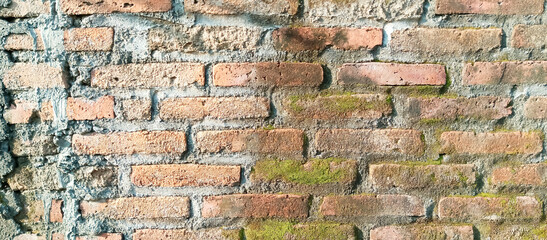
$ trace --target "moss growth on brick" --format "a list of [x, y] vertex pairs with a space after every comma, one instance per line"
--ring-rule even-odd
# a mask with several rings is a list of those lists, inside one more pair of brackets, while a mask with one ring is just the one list
[[321, 239], [328, 240], [348, 239], [349, 232], [353, 233], [354, 229], [347, 225], [343, 225], [335, 223], [323, 222], [304, 224], [299, 224], [295, 222], [270, 220], [259, 222], [255, 222], [248, 225], [245, 229], [245, 235], [247, 240], [269, 240], [292, 239], [310, 240]]
[[222, 234], [225, 239], [234, 240], [241, 240], [245, 239], [244, 237], [244, 233], [243, 229], [236, 229], [234, 230], [224, 230], [223, 229]]
[[309, 185], [342, 182], [350, 180], [352, 177], [352, 170], [344, 167], [335, 170], [331, 169], [331, 163], [341, 164], [343, 162], [348, 160], [345, 159], [330, 158], [328, 159], [310, 159], [308, 163], [309, 166], [305, 166], [300, 160], [286, 160], [270, 159], [258, 161], [253, 169], [253, 176], [269, 181], [277, 180], [281, 180], [292, 183]]
[[333, 90], [326, 91], [316, 94], [294, 95], [288, 97], [290, 110], [296, 113], [300, 113], [306, 110], [306, 104], [317, 100], [322, 109], [330, 112], [343, 114], [354, 111], [379, 110], [390, 109], [392, 104], [392, 100], [391, 96], [386, 96], [386, 98], [382, 100], [374, 100], [370, 101], [354, 96], [357, 93], [349, 92], [344, 92]]

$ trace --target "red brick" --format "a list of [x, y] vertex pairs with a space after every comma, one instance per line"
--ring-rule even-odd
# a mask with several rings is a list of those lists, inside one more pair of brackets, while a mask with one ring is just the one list
[[301, 155], [303, 151], [303, 138], [304, 134], [302, 130], [290, 129], [260, 130], [262, 129], [250, 129], [248, 130], [236, 130], [214, 131], [202, 131], [197, 133], [196, 138], [196, 145], [200, 152], [207, 153], [211, 153], [226, 152], [231, 153], [242, 152], [268, 154], [297, 155]]
[[67, 103], [67, 118], [70, 120], [86, 120], [107, 119], [111, 119], [115, 117], [114, 110], [114, 97], [110, 96], [103, 96], [94, 101], [89, 100], [84, 98], [68, 98]]
[[409, 164], [376, 164], [370, 165], [369, 176], [372, 184], [375, 189], [386, 192], [396, 188], [404, 190], [425, 190], [432, 191], [437, 190], [467, 188], [473, 186], [476, 182], [476, 174], [473, 164], [458, 164], [436, 165], [424, 165], [408, 163]]
[[435, 14], [479, 14], [502, 15], [535, 15], [543, 13], [544, 0], [501, 0], [497, 1], [483, 0], [438, 0], [436, 7]]
[[517, 48], [525, 48], [530, 49], [534, 48], [541, 49], [547, 47], [547, 35], [543, 34], [547, 31], [547, 25], [516, 25], [513, 31], [512, 36], [512, 47]]
[[220, 63], [215, 65], [213, 69], [213, 84], [216, 86], [228, 87], [233, 86], [249, 86], [253, 87], [262, 86], [268, 86], [291, 87], [297, 86], [318, 87], [323, 81], [323, 70], [320, 64], [302, 63], [285, 63], [264, 62], [260, 63]]
[[474, 239], [474, 231], [472, 225], [409, 225], [405, 226], [391, 226], [379, 227], [371, 230], [370, 235], [370, 240], [384, 240], [407, 239], [438, 239], [440, 235], [442, 239], [449, 239], [472, 240]]
[[465, 132], [452, 131], [442, 133], [440, 138], [441, 144], [441, 153], [454, 154], [536, 154], [542, 152], [543, 148], [543, 141], [540, 134], [533, 132], [503, 132], [483, 133]]
[[547, 97], [530, 97], [525, 104], [525, 115], [527, 118], [534, 119], [547, 119]]
[[323, 152], [328, 152], [338, 154], [356, 154], [360, 155], [364, 153], [399, 153], [415, 155], [422, 155], [424, 151], [424, 143], [421, 139], [421, 132], [416, 130], [394, 129], [383, 129], [379, 130], [361, 129], [324, 129], [318, 131], [315, 136], [315, 142], [316, 150]]
[[133, 236], [133, 240], [177, 240], [181, 239], [190, 240], [205, 240], [203, 239], [212, 240], [233, 240], [233, 238], [228, 238], [227, 233], [231, 230], [224, 230], [220, 228], [215, 228], [213, 229], [187, 230], [185, 229], [171, 229], [167, 230], [157, 229], [142, 229], [136, 230]]
[[469, 85], [485, 85], [508, 84], [520, 84], [543, 83], [547, 83], [547, 61], [527, 61], [523, 62], [479, 62], [466, 64], [463, 73], [463, 83]]
[[180, 88], [195, 84], [203, 86], [205, 81], [205, 74], [204, 65], [199, 63], [148, 63], [146, 64], [138, 64], [112, 65], [100, 67], [93, 69], [91, 73], [91, 84], [93, 87], [106, 88], [129, 88], [133, 89], [137, 88]]
[[105, 233], [95, 236], [80, 236], [76, 237], [76, 240], [121, 240], [123, 239], [123, 235], [118, 233]]
[[383, 86], [428, 85], [444, 85], [446, 81], [446, 74], [444, 66], [433, 64], [410, 64], [380, 63], [370, 62], [366, 63], [344, 64], [340, 69], [338, 75], [338, 82], [343, 85], [352, 84], [378, 85]]
[[114, 30], [111, 28], [74, 28], [64, 32], [64, 46], [66, 51], [109, 51], [112, 49], [114, 36]]
[[209, 117], [219, 119], [237, 119], [260, 118], [265, 118], [269, 116], [270, 104], [269, 100], [266, 98], [252, 97], [200, 97], [198, 98], [174, 98], [163, 100], [160, 105], [160, 118], [164, 120], [177, 119], [188, 119], [197, 120]]
[[392, 52], [406, 52], [415, 53], [424, 56], [443, 57], [449, 55], [462, 55], [487, 52], [501, 47], [502, 33], [502, 29], [464, 29], [420, 28], [414, 28], [412, 29], [398, 30], [392, 33], [391, 48]]
[[190, 205], [190, 201], [188, 197], [133, 197], [131, 198], [124, 198], [110, 199], [102, 201], [82, 201], [80, 204], [80, 210], [83, 217], [96, 217], [113, 219], [117, 220], [126, 219], [185, 219], [189, 217]]
[[157, 187], [172, 187], [195, 186], [235, 186], [239, 184], [240, 180], [240, 174], [241, 170], [240, 166], [218, 166], [208, 165], [186, 164], [182, 164], [178, 165], [148, 165], [134, 166], [132, 167], [131, 178], [132, 183], [138, 186], [143, 186], [148, 187], [152, 186]]
[[233, 15], [240, 14], [263, 15], [296, 15], [299, 5], [299, 0], [285, 0], [263, 1], [259, 1], [247, 0], [243, 1], [239, 0], [227, 0], [220, 2], [212, 0], [203, 0], [201, 1], [185, 1], [184, 4], [185, 11], [189, 12], [209, 14], [220, 15]]
[[320, 28], [300, 27], [298, 28], [282, 28], [275, 30], [272, 34], [275, 48], [286, 51], [294, 52], [310, 50], [324, 50], [326, 47], [331, 46], [337, 49], [348, 50], [371, 49], [382, 44], [383, 34], [381, 28], [365, 28], [361, 29], [353, 28]]
[[171, 0], [126, 0], [118, 2], [114, 0], [61, 0], [61, 8], [64, 13], [70, 15], [84, 15], [119, 12], [128, 13], [153, 12], [165, 12], [171, 10]]
[[152, 104], [151, 99], [128, 99], [122, 101], [122, 114], [125, 120], [151, 120], [151, 112]]
[[439, 219], [448, 219], [456, 221], [492, 220], [508, 220], [525, 221], [529, 220], [538, 221], [542, 218], [542, 205], [536, 198], [527, 196], [519, 196], [515, 197], [448, 197], [442, 198], [439, 202]]
[[61, 200], [52, 200], [49, 215], [50, 222], [56, 222], [60, 223], [63, 222], [63, 210], [62, 212], [63, 201]]
[[489, 179], [489, 183], [495, 186], [538, 186], [546, 184], [547, 180], [544, 176], [547, 176], [547, 165], [543, 164], [527, 164], [525, 165], [504, 167], [500, 167], [493, 170], [491, 177]]
[[50, 14], [50, 1], [34, 0], [11, 0], [9, 6], [0, 8], [0, 17], [7, 18], [12, 18], [35, 17], [41, 14]]
[[[3, 82], [5, 87], [10, 90], [24, 90], [37, 88], [41, 89], [54, 88], [68, 88], [67, 77], [61, 68], [51, 66], [45, 63], [34, 64], [32, 63], [16, 63], [3, 75]], [[40, 78], [40, 82], [36, 80]]]
[[8, 51], [13, 51], [28, 50], [41, 51], [45, 49], [41, 35], [39, 30], [34, 29], [34, 33], [36, 38], [36, 40], [29, 34], [11, 34], [7, 36], [5, 40], [4, 49]]
[[426, 214], [423, 201], [416, 197], [405, 195], [352, 195], [350, 196], [328, 196], [323, 198], [323, 201], [320, 207], [320, 214], [324, 216], [335, 217], [369, 217], [392, 216], [423, 216]]
[[441, 98], [437, 97], [429, 98], [410, 98], [411, 104], [416, 104], [416, 105], [420, 111], [420, 119], [431, 119], [454, 120], [461, 118], [471, 118], [484, 120], [500, 119], [509, 116], [512, 112], [512, 107], [509, 106], [512, 99], [490, 96], [480, 96], [482, 97], [466, 98], [462, 97], [454, 98]]
[[315, 119], [334, 120], [355, 118], [360, 119], [378, 119], [384, 116], [389, 116], [392, 112], [392, 107], [387, 95], [381, 94], [336, 94], [324, 96], [320, 95], [294, 95], [290, 96], [283, 101], [283, 107], [289, 116], [299, 120], [308, 119]]
[[234, 194], [236, 195], [212, 196], [204, 197], [202, 209], [202, 216], [205, 218], [236, 218], [240, 217], [249, 218], [264, 218], [269, 217], [292, 218], [304, 218], [308, 216], [308, 197], [299, 195], [283, 194]]
[[128, 155], [140, 153], [141, 154], [151, 154], [174, 153], [179, 154], [186, 151], [186, 139], [185, 132], [163, 131], [140, 131], [138, 132], [127, 132], [103, 134], [93, 134], [81, 135], [77, 134], [72, 136], [72, 146], [74, 151], [78, 154], [102, 155], [117, 154], [121, 154]]

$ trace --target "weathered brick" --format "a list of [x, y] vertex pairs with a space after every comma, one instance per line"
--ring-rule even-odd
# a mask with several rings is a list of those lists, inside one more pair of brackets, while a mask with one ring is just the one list
[[421, 139], [421, 132], [416, 130], [394, 129], [368, 130], [370, 129], [322, 129], [317, 132], [315, 136], [315, 142], [316, 150], [323, 152], [328, 152], [338, 154], [352, 154], [375, 153], [399, 153], [415, 155], [422, 155], [424, 151], [424, 143]]
[[10, 90], [23, 90], [35, 88], [45, 89], [50, 88], [68, 88], [67, 77], [61, 68], [57, 67], [53, 67], [45, 63], [34, 64], [32, 63], [16, 63], [3, 75], [3, 82], [5, 87]]
[[388, 116], [392, 113], [392, 109], [390, 100], [387, 95], [381, 94], [339, 94], [315, 95], [294, 95], [290, 96], [283, 101], [283, 106], [289, 116], [298, 119], [318, 119], [333, 120], [354, 118], [365, 119], [378, 119], [384, 116]]
[[525, 115], [527, 118], [534, 119], [547, 119], [547, 97], [530, 97], [526, 102], [524, 108], [525, 106]]
[[364, 28], [360, 29], [356, 28], [321, 28], [299, 27], [297, 28], [284, 28], [276, 29], [272, 34], [275, 48], [286, 51], [294, 52], [310, 50], [316, 50], [321, 51], [330, 46], [336, 49], [348, 50], [371, 49], [382, 44], [383, 34], [381, 28]]
[[169, 87], [180, 88], [195, 84], [203, 86], [205, 81], [205, 74], [204, 65], [199, 63], [148, 63], [146, 64], [138, 64], [112, 65], [100, 67], [93, 69], [91, 73], [91, 84], [93, 87], [106, 88], [129, 88], [133, 89], [137, 88], [171, 88]]
[[19, 157], [26, 156], [40, 156], [53, 155], [58, 153], [58, 148], [54, 141], [53, 137], [49, 136], [37, 136], [30, 139], [16, 139], [12, 140], [11, 145], [12, 154]]
[[150, 50], [155, 50], [167, 52], [179, 51], [186, 52], [204, 52], [224, 50], [255, 50], [261, 38], [262, 29], [258, 28], [227, 26], [199, 26], [169, 25], [164, 27], [150, 29], [148, 35], [148, 43]]
[[547, 225], [543, 224], [525, 223], [501, 224], [494, 222], [489, 222], [482, 224], [473, 224], [479, 231], [482, 239], [500, 240], [504, 240], [508, 239], [513, 240], [525, 240], [529, 239], [538, 240], [545, 239], [545, 233], [547, 230]]
[[398, 30], [392, 33], [391, 49], [395, 52], [409, 52], [427, 56], [461, 55], [484, 52], [488, 52], [501, 46], [502, 33], [502, 29], [453, 29], [431, 28], [415, 28], [413, 29]]
[[38, 104], [36, 102], [32, 102], [21, 100], [15, 100], [9, 109], [5, 109], [3, 116], [6, 121], [11, 124], [23, 124], [30, 123], [36, 116], [42, 121], [46, 121], [53, 120], [54, 115], [51, 102], [41, 102], [41, 108], [38, 108]]
[[11, 34], [7, 36], [5, 40], [4, 49], [8, 51], [13, 51], [28, 50], [41, 51], [45, 49], [44, 45], [43, 40], [39, 31], [40, 30], [34, 30], [35, 39], [29, 34]]
[[49, 213], [49, 220], [54, 223], [56, 222], [60, 223], [63, 222], [63, 213], [62, 208], [63, 204], [63, 200], [52, 200], [51, 203], [51, 205]]
[[74, 174], [76, 182], [79, 182], [89, 188], [99, 188], [115, 186], [118, 184], [118, 167], [114, 166], [84, 166], [77, 170]]
[[151, 118], [151, 113], [152, 103], [150, 99], [128, 99], [122, 101], [122, 114], [125, 120], [150, 120]]
[[424, 2], [423, 0], [406, 0], [388, 1], [366, 0], [309, 0], [305, 10], [305, 15], [313, 21], [318, 23], [331, 22], [335, 24], [348, 23], [346, 24], [354, 23], [359, 20], [366, 19], [374, 19], [382, 22], [387, 21], [391, 21], [405, 19], [420, 19]]
[[356, 239], [355, 232], [355, 228], [351, 225], [326, 222], [314, 222], [302, 223], [285, 221], [271, 220], [254, 222], [245, 227], [245, 239], [252, 240], [262, 240], [271, 237], [274, 239], [309, 239], [330, 240], [337, 239], [341, 240], [346, 239]]
[[80, 204], [80, 210], [83, 217], [96, 217], [113, 219], [117, 220], [126, 219], [184, 219], [189, 217], [190, 205], [190, 201], [188, 197], [133, 197], [131, 198], [125, 198], [109, 199], [102, 201], [82, 201]]
[[466, 132], [450, 131], [448, 132], [443, 132], [440, 137], [441, 145], [441, 153], [452, 154], [535, 154], [540, 153], [543, 149], [543, 141], [540, 134], [535, 132], [502, 132], [484, 133]]
[[76, 237], [76, 240], [121, 240], [123, 239], [123, 235], [118, 233], [103, 233], [96, 236], [80, 236]]
[[485, 85], [508, 84], [516, 85], [517, 84], [547, 83], [547, 61], [526, 61], [522, 62], [483, 62], [467, 63], [463, 71], [463, 83], [469, 85]]
[[509, 106], [512, 99], [490, 96], [479, 96], [481, 97], [467, 98], [462, 97], [452, 98], [441, 98], [437, 97], [429, 98], [409, 98], [411, 108], [419, 109], [419, 118], [423, 119], [444, 120], [454, 120], [458, 118], [471, 118], [484, 120], [499, 119], [509, 116], [512, 112], [512, 107]]
[[4, 8], [0, 8], [0, 17], [7, 18], [31, 17], [35, 17], [41, 14], [50, 14], [50, 1], [34, 0], [11, 0], [9, 5]]
[[196, 140], [196, 145], [200, 152], [208, 153], [229, 152], [229, 153], [242, 152], [268, 154], [295, 155], [301, 155], [303, 151], [303, 138], [304, 134], [302, 130], [290, 129], [278, 129], [272, 130], [251, 129], [247, 130], [237, 130], [215, 131], [202, 131], [197, 133]]
[[235, 195], [209, 196], [203, 198], [202, 215], [205, 218], [264, 218], [269, 217], [292, 218], [304, 218], [308, 216], [308, 197], [306, 196], [287, 194], [233, 194]]
[[106, 119], [110, 119], [115, 117], [114, 110], [114, 96], [103, 96], [94, 101], [89, 100], [84, 98], [68, 98], [67, 103], [67, 118], [70, 120], [87, 120]]
[[168, 230], [156, 229], [142, 229], [136, 230], [133, 236], [132, 240], [177, 240], [181, 239], [190, 240], [200, 240], [204, 239], [213, 240], [234, 240], [231, 238], [229, 238], [229, 234], [230, 230], [224, 230], [220, 228], [214, 228], [212, 229], [189, 230], [185, 229], [172, 229]]
[[212, 0], [203, 0], [201, 1], [185, 1], [184, 3], [185, 11], [189, 12], [222, 15], [250, 14], [251, 15], [294, 15], [298, 12], [299, 0], [281, 0], [265, 1], [243, 0], [227, 0], [220, 2]]
[[123, 239], [123, 235], [118, 233], [104, 233], [94, 236], [80, 236], [76, 237], [76, 240], [121, 240]]
[[259, 63], [220, 63], [215, 65], [213, 69], [213, 85], [225, 87], [234, 86], [249, 86], [253, 87], [262, 86], [268, 86], [291, 87], [299, 86], [318, 87], [323, 81], [323, 70], [320, 64], [302, 63], [286, 63], [263, 62]]
[[103, 134], [73, 135], [72, 140], [72, 146], [74, 151], [78, 154], [102, 155], [119, 154], [129, 155], [138, 153], [143, 154], [182, 153], [186, 151], [186, 139], [185, 132], [163, 131], [140, 131], [138, 132], [127, 132]]
[[36, 234], [22, 234], [17, 236], [12, 240], [46, 240], [46, 238], [45, 236], [41, 236]]
[[177, 119], [188, 119], [197, 120], [209, 117], [219, 119], [237, 119], [260, 118], [265, 118], [269, 116], [270, 104], [269, 100], [266, 98], [254, 97], [199, 97], [197, 98], [171, 98], [162, 101], [160, 105], [160, 118], [164, 120]]
[[426, 214], [423, 201], [416, 197], [405, 195], [352, 195], [350, 196], [328, 196], [323, 198], [323, 201], [320, 207], [320, 212], [323, 216], [336, 217], [370, 217], [393, 216], [423, 216]]
[[131, 182], [137, 186], [146, 187], [172, 187], [195, 186], [235, 186], [239, 184], [240, 180], [240, 174], [241, 170], [240, 166], [217, 166], [209, 165], [187, 164], [179, 164], [177, 165], [148, 165], [134, 166], [132, 167], [131, 178]]
[[547, 165], [541, 163], [539, 164], [529, 164], [517, 166], [513, 166], [501, 167], [494, 169], [490, 178], [489, 179], [489, 183], [493, 185], [498, 187], [511, 186], [539, 186], [547, 184]]
[[428, 192], [437, 190], [467, 188], [473, 186], [476, 182], [476, 174], [473, 164], [459, 164], [437, 165], [423, 165], [411, 162], [404, 164], [376, 164], [370, 165], [369, 176], [373, 187], [383, 192], [386, 192], [394, 188], [406, 190], [427, 190]]
[[543, 33], [547, 32], [547, 25], [516, 25], [513, 31], [512, 36], [512, 47], [517, 48], [526, 48], [530, 49], [534, 48], [541, 49], [547, 47], [547, 36]]
[[51, 240], [63, 240], [65, 239], [64, 234], [60, 233], [52, 233], [52, 236]]
[[109, 51], [112, 49], [114, 37], [114, 30], [111, 28], [75, 28], [64, 31], [64, 46], [66, 51]]
[[444, 66], [436, 64], [405, 64], [368, 62], [366, 63], [345, 64], [339, 69], [338, 78], [338, 82], [343, 85], [354, 84], [377, 85], [383, 86], [428, 85], [444, 85], [446, 81], [446, 74]]
[[483, 0], [437, 0], [435, 14], [479, 14], [502, 15], [534, 15], [541, 14], [543, 11], [544, 0], [501, 0], [497, 1]]
[[21, 191], [38, 189], [55, 190], [59, 190], [63, 188], [62, 184], [60, 181], [61, 175], [57, 166], [53, 165], [49, 165], [37, 168], [27, 165], [22, 165], [15, 169], [7, 178], [7, 182], [12, 190], [17, 190]]
[[129, 13], [152, 12], [165, 12], [170, 10], [172, 6], [171, 0], [125, 0], [120, 2], [113, 0], [61, 0], [61, 8], [64, 13], [70, 15], [83, 15], [98, 14], [120, 12]]
[[283, 186], [273, 191], [278, 192], [302, 192], [320, 194], [338, 193], [349, 192], [352, 188], [357, 179], [357, 161], [353, 160], [328, 158], [330, 159], [311, 159], [305, 163], [300, 160], [289, 160], [267, 159], [258, 161], [253, 168], [251, 176], [251, 182], [255, 184], [268, 184], [271, 188], [275, 187], [276, 183], [283, 183]]
[[370, 240], [382, 240], [405, 239], [449, 239], [472, 240], [474, 239], [474, 231], [472, 225], [409, 225], [407, 226], [391, 226], [379, 227], [371, 230], [370, 235]]
[[442, 198], [439, 202], [439, 219], [448, 219], [456, 221], [494, 220], [523, 221], [539, 221], [543, 215], [542, 210], [542, 205], [536, 198], [528, 196], [504, 197], [477, 197], [448, 197]]

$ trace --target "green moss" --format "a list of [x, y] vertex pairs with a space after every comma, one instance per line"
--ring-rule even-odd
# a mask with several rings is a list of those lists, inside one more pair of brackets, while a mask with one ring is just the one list
[[225, 239], [234, 240], [243, 240], [244, 238], [244, 233], [243, 229], [239, 229], [235, 230], [224, 230], [223, 229], [222, 234]]
[[345, 180], [350, 176], [350, 170], [342, 168], [334, 170], [330, 168], [330, 163], [340, 163], [346, 160], [343, 159], [330, 158], [328, 159], [310, 159], [307, 167], [300, 160], [285, 160], [271, 159], [258, 161], [253, 169], [253, 173], [257, 176], [268, 181], [277, 180], [281, 180], [294, 183], [310, 185], [315, 184], [320, 184], [338, 182]]
[[273, 130], [276, 128], [272, 125], [270, 124], [267, 126], [263, 127], [264, 130]]
[[425, 161], [405, 161], [397, 162], [393, 162], [391, 163], [396, 164], [413, 167], [418, 166], [423, 166], [436, 165], [440, 165], [442, 164], [442, 160], [440, 159], [435, 160], [432, 159]]
[[440, 123], [444, 121], [444, 119], [436, 118], [424, 118], [426, 119], [421, 119], [419, 122], [419, 123], [424, 124], [435, 124]]
[[262, 222], [256, 222], [249, 225], [245, 230], [245, 235], [248, 240], [274, 240], [293, 239], [310, 240], [321, 239], [328, 240], [348, 239], [348, 230], [353, 231], [353, 228], [348, 228], [336, 223], [321, 222], [319, 223], [312, 223], [301, 225], [295, 222], [271, 220], [267, 220]]
[[392, 101], [391, 96], [387, 96], [385, 100], [376, 100], [368, 101], [352, 95], [356, 93], [345, 91], [345, 92], [333, 90], [327, 90], [316, 94], [294, 95], [289, 97], [289, 108], [296, 113], [300, 113], [305, 110], [307, 105], [311, 102], [316, 101], [319, 106], [324, 110], [336, 113], [345, 113], [358, 110], [369, 110], [390, 108]]

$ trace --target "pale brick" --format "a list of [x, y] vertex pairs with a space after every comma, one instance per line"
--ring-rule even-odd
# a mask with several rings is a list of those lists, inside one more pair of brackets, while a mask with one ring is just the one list
[[114, 30], [111, 28], [74, 28], [68, 30], [64, 32], [64, 46], [66, 51], [109, 51], [112, 49], [114, 37]]
[[217, 119], [238, 119], [261, 118], [265, 118], [269, 116], [270, 104], [268, 98], [250, 97], [201, 97], [197, 98], [173, 98], [162, 101], [160, 105], [160, 118], [164, 120], [179, 119], [188, 119], [197, 120], [209, 117]]
[[244, 0], [225, 0], [220, 2], [212, 0], [203, 0], [201, 1], [185, 1], [184, 3], [185, 11], [189, 12], [209, 14], [220, 15], [233, 15], [240, 14], [263, 15], [267, 16], [270, 15], [294, 15], [298, 12], [299, 0], [278, 0], [266, 1]]
[[238, 217], [255, 218], [277, 217], [282, 218], [304, 218], [308, 216], [308, 196], [285, 194], [234, 194], [236, 195], [212, 196], [204, 197], [202, 209], [202, 216], [205, 218], [240, 218]]
[[61, 8], [64, 13], [70, 15], [84, 15], [108, 13], [120, 12], [127, 13], [156, 12], [165, 12], [170, 10], [172, 6], [171, 0], [126, 0], [122, 1], [108, 0], [61, 0]]
[[344, 64], [340, 69], [338, 75], [338, 82], [343, 85], [354, 84], [389, 86], [401, 86], [424, 85], [444, 85], [446, 81], [446, 74], [444, 66], [435, 64], [407, 64], [385, 63], [379, 63], [372, 62], [368, 63]]
[[185, 219], [189, 217], [190, 205], [190, 201], [188, 197], [134, 197], [130, 198], [124, 198], [110, 199], [102, 201], [82, 201], [80, 204], [80, 210], [83, 217], [98, 217], [118, 220], [125, 219]]
[[496, 1], [484, 0], [438, 0], [436, 6], [435, 14], [479, 14], [502, 15], [535, 15], [543, 13], [544, 0], [500, 0]]
[[45, 63], [34, 64], [32, 63], [16, 63], [3, 75], [3, 82], [5, 87], [10, 90], [24, 90], [36, 88], [42, 89], [55, 88], [68, 88], [67, 77], [61, 68], [57, 67], [53, 67]]
[[169, 154], [167, 153], [179, 154], [186, 151], [186, 139], [185, 132], [163, 131], [141, 131], [137, 132], [127, 132], [103, 134], [93, 134], [81, 135], [77, 134], [72, 136], [72, 146], [74, 151], [78, 154], [102, 155], [117, 154], [122, 154], [126, 155], [137, 154]]
[[114, 110], [114, 97], [110, 96], [99, 97], [97, 100], [90, 100], [83, 98], [68, 98], [67, 103], [67, 118], [70, 120], [86, 120], [107, 119], [111, 119], [115, 117]]
[[543, 149], [543, 141], [540, 134], [535, 132], [525, 133], [527, 132], [503, 132], [483, 133], [465, 132], [451, 131], [449, 132], [443, 132], [440, 137], [441, 145], [441, 153], [452, 154], [535, 154], [540, 153]]
[[486, 85], [509, 84], [515, 85], [518, 84], [529, 84], [538, 83], [542, 84], [547, 83], [547, 61], [526, 61], [524, 62], [483, 62], [467, 63], [463, 71], [463, 83], [467, 85]]
[[235, 186], [239, 184], [241, 168], [238, 166], [218, 166], [208, 165], [186, 164], [181, 164], [179, 165], [148, 165], [134, 166], [132, 167], [131, 178], [132, 183], [137, 186], [146, 187], [172, 187], [195, 186]]
[[405, 195], [352, 195], [350, 196], [328, 196], [323, 198], [323, 201], [320, 207], [320, 215], [331, 217], [370, 217], [393, 216], [412, 216], [417, 217], [426, 215], [423, 201], [416, 197]]
[[287, 63], [265, 62], [259, 63], [220, 63], [215, 65], [213, 69], [213, 84], [216, 86], [228, 87], [233, 86], [252, 86], [250, 87], [267, 86], [292, 87], [298, 86], [317, 87], [323, 82], [323, 70], [320, 64], [302, 63]]
[[316, 50], [321, 51], [330, 46], [336, 49], [348, 50], [371, 49], [382, 44], [383, 34], [381, 28], [364, 28], [360, 29], [356, 28], [319, 28], [299, 27], [297, 28], [282, 28], [275, 30], [272, 34], [274, 42], [274, 46], [278, 49], [286, 51], [294, 52], [310, 50]]

